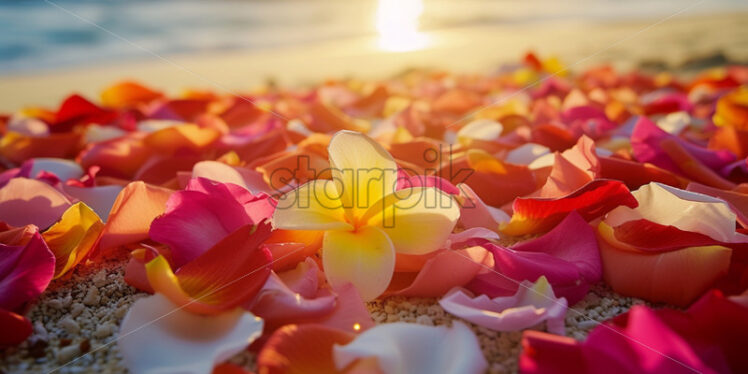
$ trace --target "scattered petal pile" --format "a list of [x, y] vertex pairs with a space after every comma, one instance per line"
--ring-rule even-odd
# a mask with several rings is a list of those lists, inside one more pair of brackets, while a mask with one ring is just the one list
[[[530, 52], [523, 61], [480, 77], [419, 69], [384, 81], [330, 80], [319, 86], [298, 90], [267, 87], [237, 96], [193, 89], [174, 98], [137, 82], [121, 82], [105, 89], [98, 101], [72, 94], [56, 108], [28, 107], [0, 118], [0, 348], [21, 344], [33, 333], [32, 322], [26, 316], [36, 298], [56, 279], [65, 279], [79, 267], [97, 267], [105, 257], [127, 256], [125, 282], [151, 295], [134, 302], [121, 325], [117, 345], [128, 369], [135, 373], [247, 373], [226, 360], [246, 349], [255, 352], [258, 373], [483, 373], [489, 366], [477, 337], [463, 320], [495, 331], [524, 331], [520, 370], [526, 373], [599, 372], [748, 372], [743, 348], [748, 331], [748, 69], [737, 65], [706, 72], [687, 80], [671, 74], [620, 73], [607, 65], [567, 76], [556, 59], [542, 60]], [[565, 314], [601, 281], [617, 293], [664, 305], [660, 308], [637, 306], [595, 327], [585, 342], [565, 337]], [[375, 324], [365, 302], [390, 296], [438, 298], [442, 308], [456, 317], [449, 327], [396, 323]]]

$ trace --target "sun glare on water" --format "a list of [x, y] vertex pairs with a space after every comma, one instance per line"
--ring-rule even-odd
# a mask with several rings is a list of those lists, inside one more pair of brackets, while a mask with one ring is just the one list
[[382, 50], [400, 52], [417, 50], [426, 47], [429, 43], [429, 39], [427, 35], [419, 31], [419, 19], [423, 11], [423, 0], [379, 0], [376, 16], [376, 26], [379, 36], [379, 45]]

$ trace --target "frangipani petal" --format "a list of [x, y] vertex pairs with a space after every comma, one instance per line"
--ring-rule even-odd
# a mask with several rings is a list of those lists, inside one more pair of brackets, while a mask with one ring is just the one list
[[24, 178], [13, 178], [4, 186], [0, 190], [0, 220], [12, 226], [24, 226], [28, 224], [33, 224], [42, 229], [47, 228], [59, 219], [65, 211], [70, 207], [71, 203], [66, 196], [46, 183], [37, 180]]
[[334, 347], [334, 361], [339, 371], [359, 359], [375, 357], [382, 372], [394, 374], [429, 374], [433, 373], [458, 374], [483, 373], [488, 365], [481, 352], [478, 340], [473, 332], [463, 323], [455, 321], [451, 328], [443, 326], [432, 327], [405, 323], [391, 323], [379, 325], [364, 332], [348, 344]]
[[299, 230], [346, 230], [354, 228], [345, 220], [345, 211], [334, 181], [328, 180], [313, 180], [282, 196], [279, 200], [273, 216], [273, 224], [276, 229]]
[[20, 307], [26, 302], [35, 298], [44, 291], [53, 277], [55, 269], [55, 258], [39, 234], [35, 233], [26, 245], [12, 246], [0, 244], [0, 309], [15, 310]]
[[439, 304], [448, 312], [466, 320], [496, 331], [515, 331], [531, 327], [545, 321], [549, 332], [560, 335], [564, 335], [564, 320], [568, 305], [566, 299], [555, 297], [552, 288], [545, 277], [541, 276], [535, 283], [527, 281], [522, 282], [516, 294], [506, 297], [488, 298], [485, 294], [475, 297], [468, 291], [456, 288], [451, 291], [439, 300]]
[[367, 226], [355, 232], [347, 231], [327, 231], [324, 236], [322, 258], [324, 271], [328, 281], [333, 288], [337, 289], [349, 282], [354, 285], [364, 300], [372, 300], [384, 292], [391, 280], [395, 262], [395, 251], [391, 240], [381, 229], [371, 226]]
[[55, 273], [54, 277], [58, 278], [70, 270], [87, 257], [96, 244], [103, 229], [104, 225], [96, 214], [84, 203], [78, 202], [65, 211], [60, 220], [41, 235], [56, 258]]
[[395, 191], [397, 180], [397, 166], [394, 160], [384, 148], [366, 135], [350, 131], [340, 131], [334, 135], [330, 142], [328, 149], [333, 178], [338, 188], [338, 195], [344, 207], [355, 215], [361, 215], [370, 207]]
[[440, 248], [452, 231], [460, 215], [460, 210], [456, 200], [449, 195], [434, 187], [414, 187], [396, 191], [371, 207], [362, 218], [368, 225], [380, 227], [390, 239], [395, 247], [396, 252], [407, 254], [425, 254]]
[[635, 207], [637, 202], [623, 183], [613, 180], [598, 179], [591, 182], [569, 195], [559, 198], [550, 199], [534, 198], [517, 198], [514, 202], [513, 207], [514, 213], [510, 222], [502, 227], [501, 231], [506, 234], [516, 236], [543, 232], [548, 230], [558, 223], [571, 211], [577, 211], [586, 221], [601, 216], [620, 205]]
[[120, 192], [112, 207], [108, 220], [104, 228], [100, 241], [100, 248], [104, 250], [122, 245], [144, 240], [149, 238], [148, 233], [152, 221], [164, 212], [167, 201], [173, 192], [172, 190], [146, 184], [140, 180], [129, 184]]
[[336, 369], [333, 359], [333, 346], [347, 344], [353, 340], [356, 335], [345, 331], [314, 324], [295, 325], [291, 324], [283, 327], [278, 330], [270, 337], [257, 357], [257, 365], [260, 372], [268, 374], [329, 374], [342, 373], [345, 371]]
[[155, 291], [163, 294], [176, 304], [188, 311], [203, 314], [217, 314], [235, 308], [252, 300], [266, 282], [271, 271], [270, 264], [272, 258], [268, 250], [260, 245], [269, 236], [270, 230], [269, 224], [263, 222], [258, 226], [248, 225], [236, 230], [207, 251], [190, 262], [179, 268], [176, 272], [172, 272], [170, 265], [163, 256], [158, 256], [145, 265], [149, 282]]
[[218, 315], [202, 316], [183, 310], [163, 296], [158, 294], [140, 299], [134, 303], [122, 322], [117, 343], [126, 367], [135, 374], [175, 372], [190, 374], [209, 374], [215, 365], [230, 358], [243, 350], [262, 333], [263, 321], [242, 309], [230, 310]]

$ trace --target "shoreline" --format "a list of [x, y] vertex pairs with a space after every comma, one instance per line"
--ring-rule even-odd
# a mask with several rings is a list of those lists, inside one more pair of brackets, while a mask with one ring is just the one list
[[[375, 79], [390, 76], [411, 67], [430, 67], [459, 72], [488, 72], [502, 62], [513, 61], [530, 49], [544, 56], [557, 56], [569, 69], [576, 70], [592, 65], [608, 62], [621, 69], [629, 69], [644, 61], [672, 67], [694, 58], [714, 56], [721, 53], [731, 62], [748, 62], [748, 26], [744, 21], [748, 15], [745, 11], [697, 16], [674, 17], [670, 19], [607, 22], [603, 21], [578, 23], [569, 21], [482, 26], [436, 31], [426, 34], [432, 45], [425, 49], [406, 52], [385, 52], [378, 48], [376, 37], [359, 38], [286, 48], [161, 57], [143, 51], [144, 60], [108, 64], [104, 66], [89, 66], [63, 70], [0, 76], [0, 113], [11, 113], [27, 106], [43, 106], [55, 108], [66, 95], [77, 92], [96, 101], [103, 88], [121, 79], [135, 79], [157, 89], [173, 93], [190, 88], [207, 88], [220, 91], [250, 90], [271, 80], [283, 86], [302, 86], [333, 77], [354, 76], [364, 79]], [[123, 48], [137, 48], [123, 42]]]

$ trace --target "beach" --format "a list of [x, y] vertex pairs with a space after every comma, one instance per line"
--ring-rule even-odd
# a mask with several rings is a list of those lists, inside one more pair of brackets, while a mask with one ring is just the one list
[[[426, 47], [409, 51], [383, 51], [376, 37], [362, 37], [297, 46], [288, 46], [259, 51], [231, 51], [163, 56], [147, 49], [141, 51], [149, 60], [141, 62], [109, 63], [37, 73], [17, 73], [0, 77], [0, 112], [10, 113], [29, 105], [55, 108], [64, 97], [73, 91], [94, 99], [105, 86], [123, 79], [133, 79], [175, 95], [191, 87], [239, 94], [270, 83], [287, 87], [300, 87], [318, 83], [328, 78], [355, 76], [362, 79], [382, 79], [410, 68], [424, 68], [463, 72], [487, 73], [519, 58], [527, 51], [534, 51], [541, 56], [557, 56], [569, 70], [577, 71], [606, 62], [622, 70], [638, 68], [656, 72], [665, 71], [688, 75], [711, 67], [748, 63], [748, 13], [737, 12], [642, 20], [595, 21], [551, 20], [535, 23], [459, 27], [427, 33]], [[122, 253], [99, 264], [78, 266], [72, 273], [52, 282], [26, 315], [34, 324], [34, 333], [25, 343], [0, 353], [0, 373], [43, 372], [77, 373], [92, 372], [126, 372], [115, 344], [119, 326], [130, 305], [145, 294], [127, 285], [123, 278], [127, 254]], [[619, 314], [644, 301], [618, 295], [601, 283], [596, 285], [583, 301], [571, 306], [566, 318], [566, 335], [581, 341], [600, 322]], [[367, 303], [369, 310], [377, 324], [401, 321], [430, 325], [449, 325], [455, 318], [444, 311], [434, 299], [394, 297]], [[497, 332], [470, 324], [489, 363], [488, 373], [517, 373], [521, 332]], [[253, 356], [246, 351], [230, 360], [250, 370], [255, 369]]]

